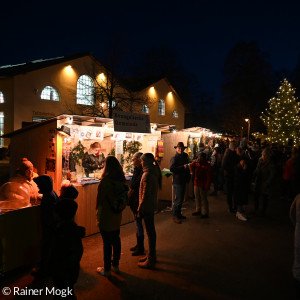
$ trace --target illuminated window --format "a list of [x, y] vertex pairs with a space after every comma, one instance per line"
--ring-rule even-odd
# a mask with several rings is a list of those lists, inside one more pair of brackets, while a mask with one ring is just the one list
[[46, 86], [42, 91], [41, 95], [41, 99], [44, 100], [60, 101], [60, 97], [58, 91], [54, 88], [50, 86]]
[[165, 101], [161, 99], [159, 100], [158, 109], [158, 114], [161, 115], [165, 115]]
[[2, 92], [0, 92], [0, 103], [4, 103], [4, 96]]
[[34, 116], [33, 118], [32, 116], [32, 122], [41, 122], [47, 120], [47, 118], [43, 117]]
[[81, 75], [83, 76], [80, 76], [77, 82], [77, 104], [90, 105], [94, 105], [94, 85], [93, 81], [90, 77], [86, 75]]
[[[112, 108], [116, 107], [116, 101], [114, 100], [112, 100]], [[109, 106], [109, 101], [107, 101], [107, 105], [109, 108], [110, 104]]]
[[175, 110], [174, 109], [172, 116], [173, 114], [173, 118], [178, 118], [178, 112]]
[[143, 113], [147, 113], [148, 115], [149, 111], [149, 107], [147, 105], [143, 105], [142, 110]]
[[[4, 113], [2, 112], [0, 112], [0, 135], [3, 135], [4, 133]], [[0, 138], [0, 146], [3, 146], [4, 144], [4, 139], [2, 138]]]

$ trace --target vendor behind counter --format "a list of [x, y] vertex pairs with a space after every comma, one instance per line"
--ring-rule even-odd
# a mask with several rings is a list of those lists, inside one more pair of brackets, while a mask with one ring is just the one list
[[89, 150], [85, 153], [83, 158], [82, 161], [82, 166], [84, 167], [85, 173], [86, 176], [89, 177], [89, 174], [94, 172], [103, 168], [104, 161], [105, 159], [104, 155], [100, 150], [101, 147], [99, 142], [95, 142], [90, 145], [90, 146]]

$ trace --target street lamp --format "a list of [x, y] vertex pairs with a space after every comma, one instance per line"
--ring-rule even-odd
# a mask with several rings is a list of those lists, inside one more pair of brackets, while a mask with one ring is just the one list
[[245, 120], [248, 124], [248, 141], [249, 143], [250, 131], [250, 119], [245, 119]]

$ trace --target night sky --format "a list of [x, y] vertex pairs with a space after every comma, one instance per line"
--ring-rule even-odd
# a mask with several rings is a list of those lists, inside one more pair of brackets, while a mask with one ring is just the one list
[[100, 61], [105, 52], [109, 37], [117, 33], [125, 36], [129, 53], [132, 58], [137, 56], [143, 51], [154, 45], [168, 45], [179, 53], [183, 65], [200, 79], [203, 89], [218, 96], [220, 92], [223, 64], [228, 53], [238, 41], [242, 40], [248, 42], [256, 40], [261, 50], [270, 53], [270, 63], [274, 69], [291, 69], [295, 67], [300, 53], [300, 32], [299, 1], [206, 1], [175, 0], [171, 1], [145, 1], [88, 1], [76, 2], [66, 1], [29, 1], [11, 2], [1, 6], [1, 46], [0, 65], [15, 64], [33, 60], [51, 58], [79, 52], [92, 52]]

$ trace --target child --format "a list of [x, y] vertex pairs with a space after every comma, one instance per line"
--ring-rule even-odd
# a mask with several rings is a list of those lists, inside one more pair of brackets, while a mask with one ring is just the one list
[[32, 179], [38, 185], [39, 191], [43, 196], [41, 200], [41, 221], [42, 227], [41, 250], [41, 254], [40, 269], [34, 268], [31, 275], [38, 276], [46, 275], [48, 272], [46, 265], [48, 264], [49, 249], [51, 244], [51, 237], [52, 231], [54, 224], [54, 209], [56, 204], [58, 200], [58, 197], [56, 193], [53, 189], [53, 181], [50, 175], [42, 175]]
[[69, 199], [61, 199], [57, 204], [55, 208], [55, 213], [56, 225], [53, 233], [52, 244], [50, 251], [49, 264], [50, 273], [55, 287], [60, 290], [65, 289], [71, 291], [71, 299], [76, 299], [73, 288], [74, 285], [77, 281], [79, 274], [80, 262], [83, 252], [82, 238], [85, 236], [85, 228], [77, 225], [73, 220], [77, 210], [78, 206], [76, 202]]

